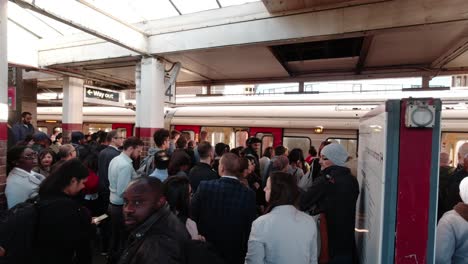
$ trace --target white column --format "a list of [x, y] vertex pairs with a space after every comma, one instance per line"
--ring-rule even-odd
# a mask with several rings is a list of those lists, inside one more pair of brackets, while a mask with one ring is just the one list
[[63, 101], [62, 124], [63, 142], [68, 143], [71, 139], [71, 133], [74, 131], [83, 131], [83, 96], [84, 98], [83, 90], [84, 90], [83, 86], [84, 80], [82, 79], [71, 77], [64, 77], [63, 86]]
[[84, 81], [81, 79], [72, 77], [64, 77], [63, 98], [63, 118], [62, 123], [67, 124], [83, 124], [83, 85]]
[[[7, 14], [7, 0], [0, 0], [0, 124], [5, 123], [5, 127], [8, 120], [8, 74], [7, 41], [7, 23], [8, 19]], [[6, 129], [0, 129], [0, 140], [5, 138], [6, 140], [7, 135]]]
[[137, 116], [139, 116], [139, 127], [142, 128], [159, 129], [164, 127], [164, 76], [165, 72], [164, 63], [154, 58], [144, 58], [141, 62], [141, 77], [140, 88], [141, 92], [139, 94], [137, 109]]
[[0, 209], [5, 209], [6, 207], [4, 192], [6, 184], [6, 161], [8, 133], [7, 132], [8, 110], [8, 70], [7, 47], [7, 6], [8, 0], [0, 0]]
[[138, 62], [135, 67], [135, 79], [136, 99], [136, 106], [135, 123], [135, 127], [139, 128], [140, 126], [140, 119], [141, 111], [138, 111], [139, 106], [140, 108], [141, 102], [141, 64], [142, 63]]

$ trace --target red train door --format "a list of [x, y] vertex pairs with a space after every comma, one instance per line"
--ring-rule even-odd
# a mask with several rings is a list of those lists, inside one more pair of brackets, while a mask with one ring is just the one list
[[261, 154], [260, 152], [260, 156], [266, 148], [270, 146], [275, 147], [283, 144], [283, 130], [282, 128], [260, 127], [251, 127], [249, 130], [249, 136], [254, 136], [259, 137], [262, 141]]
[[191, 135], [191, 139], [198, 141], [200, 130], [201, 132], [201, 126], [185, 125], [176, 125], [175, 124], [174, 129], [180, 132], [189, 132], [189, 134], [191, 134], [190, 132], [193, 132], [193, 135]]
[[129, 137], [133, 136], [133, 132], [134, 124], [122, 123], [116, 123], [112, 124], [112, 130], [119, 129], [125, 133], [122, 134], [124, 134], [123, 136], [128, 138]]

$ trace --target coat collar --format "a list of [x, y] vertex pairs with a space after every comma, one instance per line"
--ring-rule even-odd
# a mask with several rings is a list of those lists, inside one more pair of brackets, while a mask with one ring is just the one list
[[34, 172], [35, 171], [28, 172], [20, 168], [16, 167], [10, 172], [10, 174], [14, 174], [24, 178], [28, 178], [28, 180], [37, 185], [39, 185], [44, 179], [46, 177], [41, 174]]
[[133, 240], [137, 240], [142, 239], [145, 235], [153, 226], [156, 223], [162, 218], [167, 216], [167, 215], [171, 213], [170, 209], [168, 204], [167, 203], [162, 207], [158, 210], [158, 211], [154, 213], [142, 224], [135, 229], [130, 235], [130, 239]]

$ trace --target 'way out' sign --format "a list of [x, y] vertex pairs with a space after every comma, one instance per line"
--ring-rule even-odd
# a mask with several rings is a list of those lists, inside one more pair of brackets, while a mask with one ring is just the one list
[[84, 102], [104, 105], [119, 106], [123, 107], [125, 105], [124, 100], [124, 94], [121, 92], [114, 91], [106, 89], [93, 87], [91, 86], [84, 86]]

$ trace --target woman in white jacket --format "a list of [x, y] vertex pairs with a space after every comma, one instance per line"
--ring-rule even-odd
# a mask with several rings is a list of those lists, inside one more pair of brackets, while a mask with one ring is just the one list
[[275, 172], [268, 178], [265, 190], [265, 196], [268, 203], [267, 213], [253, 222], [248, 245], [248, 254], [247, 252], [245, 263], [249, 264], [270, 263], [276, 263], [313, 264], [317, 263], [317, 234], [316, 223], [312, 217], [296, 209], [299, 196], [299, 192], [296, 179], [289, 174], [282, 172]]
[[9, 209], [13, 207], [17, 204], [25, 201], [29, 198], [32, 198], [37, 192], [39, 184], [46, 178], [42, 175], [31, 170], [37, 164], [37, 153], [30, 148], [25, 146], [16, 146], [7, 152], [9, 175], [8, 173], [5, 192]]

